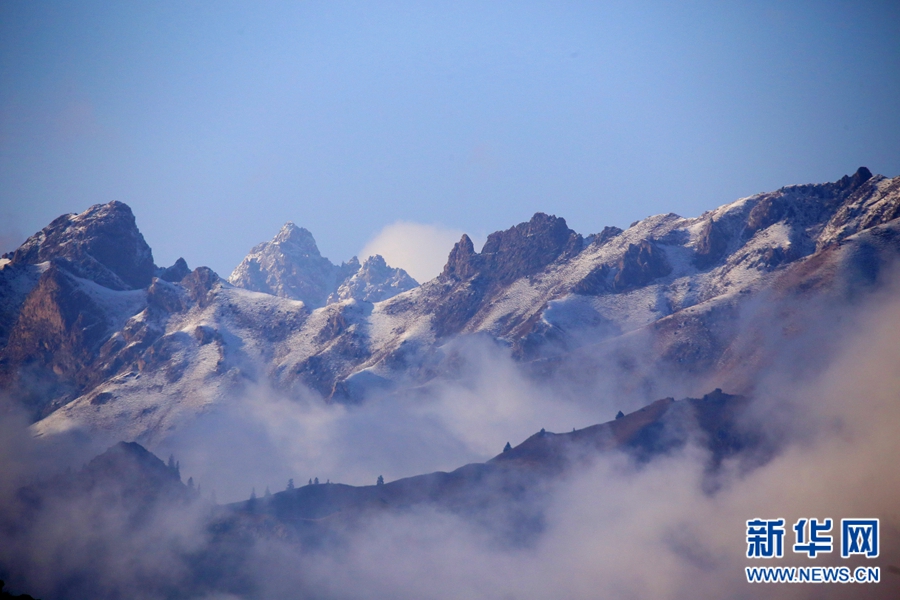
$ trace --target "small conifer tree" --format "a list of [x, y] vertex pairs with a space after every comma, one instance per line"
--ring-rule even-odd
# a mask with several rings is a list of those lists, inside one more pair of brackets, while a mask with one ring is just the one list
[[379, 475], [377, 479], [376, 485], [380, 486], [384, 485], [384, 479], [382, 475]]
[[295, 489], [294, 481], [292, 478], [288, 480], [287, 486], [286, 490], [291, 490]]
[[503, 452], [507, 452], [511, 450], [512, 448], [510, 443], [508, 442], [507, 442], [503, 449]]

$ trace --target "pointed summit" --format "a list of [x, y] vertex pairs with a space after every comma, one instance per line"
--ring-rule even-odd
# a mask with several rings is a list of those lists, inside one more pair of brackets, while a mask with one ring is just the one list
[[311, 231], [287, 221], [271, 241], [256, 245], [229, 277], [229, 282], [238, 287], [303, 301], [310, 308], [317, 308], [329, 303], [350, 299], [377, 302], [418, 286], [417, 282], [403, 270], [389, 267], [380, 255], [369, 257], [362, 266], [356, 257], [338, 267], [321, 255]]
[[37, 264], [54, 259], [67, 270], [80, 277], [88, 279], [109, 288], [119, 290], [144, 288], [149, 285], [156, 270], [151, 251], [137, 227], [135, 218], [129, 206], [116, 200], [105, 204], [93, 205], [81, 214], [68, 214], [60, 216], [39, 232], [29, 237], [10, 257], [13, 264]]
[[448, 261], [439, 277], [443, 281], [448, 281], [455, 280], [460, 281], [465, 280], [475, 275], [477, 271], [476, 259], [477, 255], [472, 241], [467, 234], [463, 234], [459, 242], [454, 245], [448, 257]]
[[285, 224], [270, 243], [281, 246], [283, 250], [287, 250], [296, 255], [316, 257], [322, 257], [313, 236], [307, 229], [300, 227], [289, 221]]
[[[369, 302], [379, 302], [416, 287], [418, 283], [403, 269], [390, 267], [381, 255], [373, 255], [366, 259], [357, 272], [343, 282], [337, 290], [329, 298], [329, 303], [350, 299], [354, 299]], [[350, 261], [358, 263], [356, 257]]]
[[476, 253], [471, 239], [465, 234], [452, 250], [440, 278], [444, 281], [463, 281], [479, 275], [490, 278], [493, 283], [505, 285], [519, 278], [536, 272], [559, 258], [570, 258], [579, 253], [584, 244], [582, 236], [569, 229], [564, 219], [538, 212], [528, 221], [506, 230], [495, 232], [489, 235], [480, 253]]
[[303, 301], [308, 307], [313, 308], [324, 306], [328, 297], [346, 277], [356, 270], [355, 264], [351, 270], [335, 265], [320, 254], [312, 233], [288, 221], [279, 231], [272, 240], [256, 245], [233, 272], [227, 281], [238, 287]]

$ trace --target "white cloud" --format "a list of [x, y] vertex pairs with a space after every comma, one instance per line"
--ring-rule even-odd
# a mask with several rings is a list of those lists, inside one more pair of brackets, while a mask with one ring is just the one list
[[390, 266], [403, 268], [420, 283], [427, 281], [439, 275], [453, 246], [463, 235], [462, 231], [438, 226], [404, 221], [398, 221], [385, 227], [367, 243], [359, 255], [361, 260], [376, 254], [382, 255]]

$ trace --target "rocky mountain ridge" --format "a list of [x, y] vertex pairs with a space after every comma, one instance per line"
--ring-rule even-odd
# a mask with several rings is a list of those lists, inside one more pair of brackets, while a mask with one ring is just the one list
[[[37, 421], [34, 432], [47, 435], [75, 427], [154, 445], [182, 424], [249, 385], [267, 385], [287, 395], [315, 392], [327, 401], [364, 402], [368, 396], [424, 389], [433, 381], [457, 377], [465, 339], [489, 339], [539, 380], [561, 378], [574, 389], [595, 389], [602, 376], [604, 389], [641, 405], [663, 395], [688, 394], [727, 384], [732, 392], [749, 392], [757, 370], [775, 355], [754, 337], [753, 326], [773, 334], [808, 325], [810, 303], [842, 302], [872, 286], [900, 251], [900, 178], [875, 177], [864, 168], [833, 183], [793, 186], [744, 198], [690, 219], [671, 214], [649, 217], [624, 230], [610, 228], [585, 238], [569, 228], [564, 219], [539, 213], [527, 222], [489, 236], [480, 253], [466, 235], [456, 244], [440, 277], [387, 298], [412, 282], [377, 260], [334, 266], [320, 255], [310, 234], [289, 223], [272, 242], [256, 246], [227, 282], [203, 266], [188, 273], [186, 263], [156, 270], [145, 287], [132, 287], [144, 281], [153, 256], [137, 242], [136, 228], [125, 237], [134, 248], [126, 267], [110, 261], [84, 238], [92, 220], [127, 210], [124, 204], [106, 205], [53, 223], [79, 223], [71, 243], [50, 243], [61, 235], [44, 231], [1, 263], [0, 332], [6, 334], [0, 354], [0, 385], [27, 405]], [[69, 266], [84, 256], [91, 268]], [[314, 305], [290, 297], [306, 295]], [[341, 273], [357, 270], [339, 284]]]
[[370, 257], [362, 266], [356, 257], [338, 267], [321, 255], [311, 232], [288, 221], [270, 242], [265, 242], [255, 246], [230, 275], [227, 281], [237, 287], [301, 301], [311, 309], [318, 308], [335, 301], [353, 299], [368, 301], [379, 301], [415, 287], [418, 283], [403, 270], [389, 267], [381, 256]]
[[0, 508], [0, 526], [5, 544], [0, 547], [0, 569], [19, 585], [53, 598], [194, 597], [227, 593], [252, 595], [259, 567], [255, 550], [275, 541], [297, 551], [314, 553], [330, 543], [347, 541], [360, 524], [377, 522], [377, 518], [430, 508], [450, 513], [504, 545], [527, 547], [545, 529], [546, 513], [553, 490], [570, 484], [563, 475], [581, 471], [605, 453], [620, 451], [640, 464], [695, 442], [709, 451], [708, 470], [712, 480], [723, 458], [736, 458], [749, 447], [759, 445], [753, 429], [742, 421], [748, 399], [715, 391], [700, 398], [662, 399], [639, 411], [569, 433], [541, 431], [483, 463], [471, 463], [449, 472], [436, 472], [360, 486], [314, 481], [278, 491], [222, 506], [206, 499], [191, 477], [183, 484], [179, 463], [171, 456], [168, 465], [137, 443], [118, 442], [77, 469], [41, 476], [21, 487]]
[[557, 433], [541, 430], [483, 463], [472, 463], [449, 472], [435, 472], [367, 486], [315, 483], [276, 493], [270, 498], [238, 502], [228, 506], [239, 516], [264, 515], [273, 521], [284, 523], [319, 520], [334, 515], [347, 520], [366, 511], [394, 510], [429, 503], [463, 514], [485, 512], [498, 505], [509, 506], [527, 496], [532, 500], [541, 487], [537, 481], [551, 481], [570, 470], [578, 471], [604, 453], [615, 451], [623, 452], [639, 463], [674, 451], [693, 441], [709, 452], [708, 472], [713, 475], [725, 459], [738, 457], [745, 450], [754, 450], [741, 458], [749, 462], [764, 462], [771, 453], [759, 430], [759, 424], [746, 419], [749, 398], [724, 393], [717, 389], [699, 398], [662, 399], [629, 414], [621, 414], [614, 420], [567, 432]]
[[36, 265], [54, 260], [76, 276], [93, 281], [109, 289], [118, 290], [140, 289], [149, 285], [156, 272], [151, 250], [137, 228], [134, 216], [130, 208], [121, 202], [114, 201], [104, 205], [95, 205], [79, 215], [70, 214], [60, 216], [39, 232], [31, 236], [14, 252], [2, 255], [13, 265]]

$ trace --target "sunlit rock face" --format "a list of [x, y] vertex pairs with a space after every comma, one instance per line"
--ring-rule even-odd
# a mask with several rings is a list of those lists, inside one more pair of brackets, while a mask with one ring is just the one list
[[238, 287], [302, 301], [311, 308], [323, 306], [332, 292], [358, 267], [358, 263], [339, 266], [333, 264], [320, 254], [312, 233], [288, 221], [272, 240], [255, 246], [233, 272], [227, 281]]
[[328, 303], [338, 302], [352, 299], [367, 302], [379, 302], [416, 287], [418, 283], [403, 269], [389, 267], [381, 255], [375, 255], [366, 259], [357, 272], [349, 277], [329, 296]]

